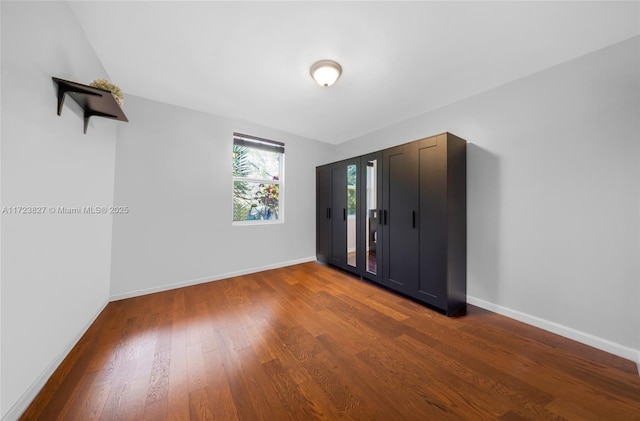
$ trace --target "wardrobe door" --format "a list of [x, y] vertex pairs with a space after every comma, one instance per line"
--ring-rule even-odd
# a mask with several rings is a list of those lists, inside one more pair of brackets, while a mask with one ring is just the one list
[[360, 265], [358, 261], [358, 226], [360, 222], [358, 206], [358, 178], [358, 169], [360, 165], [360, 158], [337, 162], [331, 166], [331, 208], [330, 212], [331, 222], [331, 256], [330, 263], [360, 275]]
[[361, 267], [363, 276], [378, 283], [382, 283], [382, 259], [383, 249], [382, 240], [383, 236], [381, 220], [382, 208], [382, 152], [361, 156], [360, 171], [361, 188], [360, 193], [361, 225], [360, 237], [362, 240], [359, 244], [358, 250], [362, 253], [362, 260]]
[[316, 167], [316, 255], [318, 261], [327, 263], [330, 259], [331, 245], [331, 167], [328, 165]]
[[417, 152], [418, 144], [414, 142], [383, 151], [383, 208], [381, 217], [383, 225], [383, 284], [391, 288], [409, 295], [416, 295], [418, 287], [419, 264], [418, 207]]
[[359, 206], [360, 201], [359, 197], [361, 186], [359, 170], [360, 166], [360, 159], [356, 158], [346, 162], [346, 212], [344, 212], [346, 219], [346, 246], [347, 260], [346, 258], [347, 269], [357, 274], [361, 275], [361, 270], [363, 266], [363, 255], [361, 252], [360, 241], [361, 220]]
[[346, 187], [346, 166], [339, 164], [333, 164], [330, 171], [331, 185], [331, 202], [330, 213], [331, 217], [330, 221], [331, 227], [331, 255], [330, 263], [342, 267], [346, 267], [347, 247], [347, 227], [346, 208], [347, 204]]

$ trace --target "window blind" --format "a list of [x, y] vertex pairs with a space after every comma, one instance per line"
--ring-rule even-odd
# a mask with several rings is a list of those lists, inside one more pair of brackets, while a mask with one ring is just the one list
[[249, 147], [272, 152], [280, 153], [284, 154], [285, 150], [284, 143], [271, 140], [249, 135], [233, 132], [234, 141], [234, 145]]

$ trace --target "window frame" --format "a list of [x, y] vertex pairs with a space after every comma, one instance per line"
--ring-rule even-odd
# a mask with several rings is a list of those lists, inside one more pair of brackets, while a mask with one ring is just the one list
[[[277, 153], [279, 154], [279, 164], [277, 180], [263, 178], [247, 177], [239, 177], [232, 174], [232, 188], [231, 219], [233, 226], [249, 226], [260, 225], [283, 224], [285, 215], [284, 209], [285, 185], [284, 181], [285, 173], [285, 145], [284, 143], [245, 134], [234, 132], [233, 135], [232, 152], [234, 146], [238, 146]], [[267, 184], [278, 184], [278, 219], [234, 220], [235, 206], [235, 185], [238, 181], [250, 183]]]

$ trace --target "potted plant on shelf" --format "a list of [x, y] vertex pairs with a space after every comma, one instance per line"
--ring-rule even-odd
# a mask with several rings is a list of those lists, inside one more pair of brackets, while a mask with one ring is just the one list
[[90, 83], [90, 87], [91, 86], [109, 91], [111, 92], [118, 105], [122, 106], [123, 102], [123, 93], [121, 89], [118, 85], [112, 83], [106, 79], [97, 79]]

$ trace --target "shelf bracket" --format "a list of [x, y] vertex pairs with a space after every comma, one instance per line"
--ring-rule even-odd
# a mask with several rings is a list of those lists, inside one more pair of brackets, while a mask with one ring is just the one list
[[113, 119], [118, 119], [118, 116], [102, 112], [96, 111], [85, 110], [84, 117], [84, 135], [85, 133], [86, 135], [90, 117], [95, 116], [96, 116]]
[[70, 92], [79, 92], [86, 95], [101, 97], [103, 95], [98, 93], [84, 89], [80, 87], [74, 87], [72, 90], [64, 85], [58, 85], [58, 101], [57, 116], [61, 116], [63, 106], [65, 97], [66, 94]]

